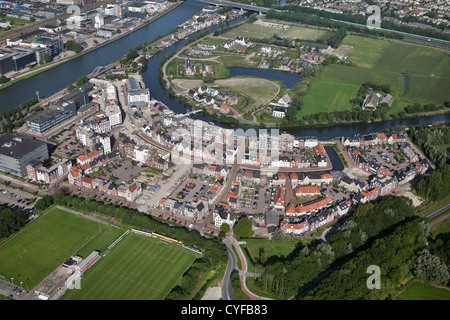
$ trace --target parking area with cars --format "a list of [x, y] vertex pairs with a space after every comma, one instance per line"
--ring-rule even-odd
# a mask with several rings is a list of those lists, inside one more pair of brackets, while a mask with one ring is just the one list
[[245, 212], [250, 214], [254, 214], [263, 213], [267, 211], [270, 205], [271, 194], [271, 190], [268, 188], [243, 187], [242, 194], [238, 201], [238, 206], [236, 210], [238, 212]]
[[20, 208], [25, 209], [32, 209], [37, 198], [37, 197], [22, 190], [16, 189], [10, 187], [2, 186], [0, 189], [0, 203], [9, 208], [15, 210]]
[[196, 201], [201, 200], [208, 190], [209, 183], [199, 179], [187, 178], [183, 183], [178, 186], [172, 194], [171, 197], [179, 200], [183, 200], [188, 202], [191, 201]]
[[374, 147], [370, 149], [365, 149], [365, 157], [367, 161], [372, 161], [380, 164], [384, 167], [393, 172], [399, 171], [404, 169], [410, 164], [406, 161], [404, 161], [403, 157], [399, 151], [390, 146], [383, 147]]

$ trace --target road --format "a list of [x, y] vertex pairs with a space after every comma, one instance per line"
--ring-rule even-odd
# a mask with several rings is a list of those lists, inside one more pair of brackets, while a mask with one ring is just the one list
[[238, 253], [242, 266], [240, 274], [240, 280], [241, 288], [246, 295], [252, 300], [271, 300], [270, 298], [262, 297], [255, 294], [250, 291], [247, 287], [245, 279], [249, 274], [247, 271], [247, 261], [245, 256], [241, 248], [232, 234], [227, 236], [227, 238], [232, 244], [235, 248]]
[[434, 217], [447, 210], [450, 209], [450, 202], [447, 202], [447, 203], [438, 208], [423, 216], [423, 218], [432, 219]]
[[228, 262], [227, 266], [222, 283], [222, 298], [225, 300], [236, 300], [235, 297], [230, 278], [233, 271], [237, 270], [237, 260], [235, 255], [232, 249], [232, 244], [231, 239], [227, 238], [223, 241], [227, 248], [228, 258]]

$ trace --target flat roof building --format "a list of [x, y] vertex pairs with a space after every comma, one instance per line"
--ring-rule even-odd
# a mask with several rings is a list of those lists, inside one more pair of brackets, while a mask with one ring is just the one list
[[47, 144], [41, 141], [28, 137], [20, 135], [8, 133], [6, 133], [0, 136], [0, 170], [19, 176], [23, 176], [27, 174], [26, 165], [36, 159], [48, 159], [49, 157]]

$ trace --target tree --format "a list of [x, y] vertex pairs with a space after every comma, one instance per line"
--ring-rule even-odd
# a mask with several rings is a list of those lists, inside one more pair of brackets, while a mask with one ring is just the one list
[[212, 74], [208, 74], [203, 77], [203, 82], [209, 84], [213, 84], [215, 80], [215, 76]]
[[78, 53], [82, 51], [82, 45], [72, 40], [68, 40], [65, 45], [67, 50], [74, 51], [72, 52]]
[[252, 237], [253, 235], [252, 224], [250, 220], [246, 217], [245, 216], [241, 218], [240, 218], [238, 222], [235, 224], [234, 228], [234, 232], [236, 236], [237, 240], [238, 239], [246, 237]]
[[43, 58], [45, 63], [48, 63], [52, 61], [52, 58], [49, 54], [45, 53]]
[[83, 76], [79, 78], [78, 78], [76, 82], [76, 85], [77, 87], [82, 85], [88, 82], [89, 81], [87, 77], [88, 76]]
[[274, 232], [273, 233], [272, 238], [275, 240], [279, 241], [283, 240], [283, 232], [280, 228], [276, 228]]
[[4, 83], [8, 82], [8, 79], [5, 75], [1, 75], [0, 78], [0, 83]]
[[228, 233], [230, 231], [230, 227], [227, 223], [223, 223], [220, 228], [220, 230], [224, 232], [224, 233]]
[[414, 265], [414, 273], [417, 278], [428, 281], [438, 284], [446, 285], [450, 279], [450, 276], [447, 265], [441, 261], [438, 257], [430, 253], [430, 251], [425, 248], [417, 258]]

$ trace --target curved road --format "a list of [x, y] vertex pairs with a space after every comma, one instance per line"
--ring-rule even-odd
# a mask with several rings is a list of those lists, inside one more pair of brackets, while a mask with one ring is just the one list
[[[247, 288], [245, 280], [247, 275], [248, 275], [247, 270], [247, 261], [239, 245], [233, 235], [229, 235], [228, 237], [227, 235], [227, 240], [231, 242], [232, 244], [236, 249], [240, 258], [242, 266], [240, 274], [240, 279], [241, 287], [244, 293], [252, 300], [272, 300], [272, 299], [264, 297], [259, 296], [253, 293]], [[233, 255], [234, 257], [234, 252]]]

